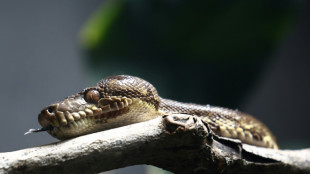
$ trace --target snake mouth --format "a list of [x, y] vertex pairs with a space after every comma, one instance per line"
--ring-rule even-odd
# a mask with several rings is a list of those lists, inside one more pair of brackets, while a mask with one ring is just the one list
[[[38, 119], [41, 126], [42, 126], [41, 131], [46, 131], [55, 137], [60, 138], [60, 133], [64, 138], [62, 139], [79, 136], [80, 132], [91, 132], [93, 128], [94, 123], [99, 124], [107, 122], [108, 119], [115, 117], [123, 113], [128, 110], [128, 105], [132, 104], [132, 100], [125, 97], [107, 97], [109, 98], [104, 98], [98, 101], [98, 103], [94, 104], [78, 101], [80, 99], [74, 99], [75, 103], [67, 101], [71, 99], [66, 99], [62, 102], [55, 104], [53, 104], [43, 109], [39, 115]], [[80, 103], [77, 108], [76, 103]]]
[[39, 115], [39, 122], [43, 128], [48, 126], [59, 127], [65, 126], [80, 120], [87, 117], [94, 117], [102, 114], [103, 113], [110, 112], [110, 109], [108, 109], [104, 110], [95, 106], [90, 106], [84, 109], [85, 110], [75, 111], [66, 110], [68, 111], [62, 111], [58, 109], [58, 105], [56, 104], [57, 105], [52, 105], [43, 110], [42, 111]]

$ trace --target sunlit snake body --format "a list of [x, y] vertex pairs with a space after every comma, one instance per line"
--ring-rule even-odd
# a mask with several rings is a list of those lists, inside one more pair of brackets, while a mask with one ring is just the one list
[[220, 136], [241, 140], [243, 143], [272, 148], [278, 148], [277, 144], [273, 135], [265, 125], [251, 116], [238, 111], [219, 107], [215, 107], [207, 105], [200, 105], [188, 103], [183, 103], [166, 99], [159, 97], [156, 89], [148, 82], [140, 78], [126, 75], [108, 77], [98, 82], [97, 86], [87, 88], [75, 95], [68, 97], [62, 101], [51, 105], [42, 110], [38, 117], [40, 125], [47, 130], [49, 134], [61, 140], [76, 137], [82, 135], [136, 123], [149, 120], [161, 116], [173, 113], [179, 113], [200, 116], [203, 121], [207, 123], [214, 133]]

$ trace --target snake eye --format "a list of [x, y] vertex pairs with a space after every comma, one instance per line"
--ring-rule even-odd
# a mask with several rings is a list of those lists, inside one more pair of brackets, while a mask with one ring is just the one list
[[84, 97], [85, 101], [89, 102], [90, 103], [96, 103], [98, 102], [100, 98], [100, 94], [98, 90], [93, 89], [88, 91], [87, 90], [84, 94]]

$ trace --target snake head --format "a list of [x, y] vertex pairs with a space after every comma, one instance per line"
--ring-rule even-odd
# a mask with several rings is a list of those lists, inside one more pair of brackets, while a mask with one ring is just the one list
[[159, 105], [159, 98], [156, 89], [148, 82], [140, 78], [124, 75], [108, 77], [98, 82], [97, 86], [87, 88], [76, 94], [68, 97], [61, 101], [45, 107], [40, 113], [38, 119], [41, 126], [46, 129], [49, 134], [59, 139], [66, 139], [90, 133], [113, 128], [147, 120], [154, 118], [157, 112]]

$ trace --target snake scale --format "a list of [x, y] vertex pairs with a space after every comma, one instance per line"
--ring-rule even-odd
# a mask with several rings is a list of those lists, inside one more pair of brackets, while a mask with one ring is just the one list
[[97, 86], [87, 88], [76, 94], [65, 98], [64, 100], [48, 106], [41, 111], [38, 118], [39, 122], [42, 127], [40, 130], [46, 131], [57, 139], [63, 140], [91, 133], [145, 121], [161, 116], [174, 113], [180, 113], [199, 116], [203, 121], [207, 123], [216, 135], [229, 138], [238, 139], [243, 143], [270, 148], [278, 148], [275, 138], [268, 128], [262, 123], [253, 117], [240, 111], [206, 105], [200, 105], [189, 103], [184, 103], [162, 98], [158, 95], [157, 90], [148, 82], [140, 78], [126, 75], [118, 75], [105, 78], [98, 82]]

